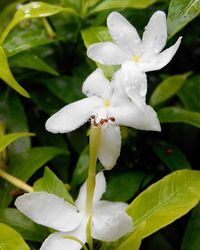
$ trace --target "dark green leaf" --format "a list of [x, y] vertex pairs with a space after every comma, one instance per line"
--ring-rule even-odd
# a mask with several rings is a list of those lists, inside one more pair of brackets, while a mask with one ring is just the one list
[[168, 34], [169, 38], [170, 38], [174, 35], [180, 30], [187, 24], [200, 14], [200, 0], [171, 0], [169, 8], [167, 20], [168, 26]]
[[9, 250], [13, 249], [18, 250], [30, 250], [30, 249], [23, 239], [21, 235], [13, 229], [5, 224], [1, 223], [0, 224], [0, 249], [3, 250]]
[[178, 95], [181, 100], [185, 106], [187, 108], [193, 111], [195, 111], [200, 112], [200, 97], [199, 99], [200, 93], [200, 75], [196, 75], [188, 79], [185, 83], [183, 87], [179, 90]]
[[44, 83], [51, 92], [62, 100], [67, 103], [73, 102], [83, 98], [84, 96], [81, 91], [82, 85], [82, 81], [75, 77], [61, 76], [62, 77], [58, 77], [49, 79], [45, 79], [40, 82]]
[[144, 173], [141, 171], [135, 171], [131, 172], [127, 172], [116, 175], [110, 176], [110, 177], [107, 181], [107, 187], [106, 192], [103, 197], [105, 198], [103, 199], [114, 201], [127, 201], [135, 195], [139, 188], [144, 177]]
[[178, 91], [182, 86], [187, 78], [187, 77], [191, 75], [191, 71], [187, 73], [178, 75], [171, 76], [162, 81], [156, 88], [152, 94], [150, 100], [150, 104], [151, 106], [155, 106], [167, 100], [176, 94]]
[[32, 69], [39, 71], [41, 71], [46, 72], [55, 76], [56, 76], [60, 75], [51, 67], [36, 55], [36, 54], [28, 52], [24, 52], [19, 54], [18, 54], [11, 57], [9, 61], [11, 67], [18, 67]]
[[185, 156], [179, 148], [173, 144], [169, 142], [165, 141], [158, 141], [153, 145], [153, 149], [158, 156], [168, 168], [172, 171], [178, 170], [181, 169], [190, 169], [191, 167], [188, 161]]
[[41, 191], [46, 191], [46, 192], [54, 194], [60, 197], [65, 199], [68, 202], [73, 203], [73, 199], [67, 190], [67, 188], [64, 184], [50, 169], [46, 167], [45, 169], [44, 176], [35, 182], [33, 186], [34, 191], [38, 192]]
[[186, 229], [182, 243], [181, 250], [198, 250], [200, 245], [200, 202], [193, 210], [188, 224], [186, 228]]
[[0, 209], [0, 222], [9, 225], [22, 235], [24, 239], [33, 241], [37, 241], [41, 242], [42, 241], [48, 236], [49, 232], [46, 228], [35, 223], [27, 217], [22, 214], [21, 212], [16, 209], [12, 208], [7, 208], [5, 209]]
[[72, 182], [71, 183], [72, 187], [79, 185], [84, 182], [87, 176], [87, 173], [89, 161], [89, 151], [87, 146], [81, 153], [75, 168], [73, 172]]
[[[60, 148], [50, 147], [36, 147], [38, 148], [33, 148], [29, 150], [26, 152], [16, 155], [13, 156], [11, 160], [12, 160], [9, 166], [9, 173], [24, 181], [26, 181], [40, 168], [47, 162], [53, 158], [54, 157], [61, 154], [68, 154], [68, 151]], [[11, 197], [10, 192], [12, 190], [13, 186], [9, 184], [10, 185], [5, 185], [2, 196], [0, 202], [0, 206], [2, 207], [6, 207], [9, 203], [11, 201]]]
[[158, 112], [158, 117], [161, 123], [173, 123], [182, 122], [193, 125], [193, 126], [200, 127], [200, 113], [196, 112], [189, 111], [181, 108], [173, 107], [165, 107], [167, 108], [160, 109]]

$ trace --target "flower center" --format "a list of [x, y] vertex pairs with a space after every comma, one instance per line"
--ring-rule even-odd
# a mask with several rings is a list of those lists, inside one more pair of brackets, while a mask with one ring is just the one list
[[111, 101], [109, 99], [105, 99], [103, 102], [103, 106], [106, 108], [107, 108], [111, 106]]
[[133, 61], [137, 63], [138, 62], [141, 60], [141, 57], [137, 55], [134, 55], [132, 58]]

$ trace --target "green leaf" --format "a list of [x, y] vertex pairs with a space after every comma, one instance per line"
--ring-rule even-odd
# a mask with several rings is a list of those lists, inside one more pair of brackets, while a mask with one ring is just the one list
[[53, 38], [55, 39], [50, 39], [42, 23], [38, 20], [33, 20], [28, 26], [24, 27], [19, 26], [14, 29], [8, 36], [6, 40], [3, 45], [3, 47], [5, 51], [7, 56], [9, 57], [26, 50], [29, 50], [38, 46], [48, 44], [55, 42], [59, 40], [59, 37]]
[[154, 3], [159, 1], [157, 0], [122, 0], [105, 0], [101, 2], [98, 5], [91, 9], [89, 13], [92, 14], [97, 12], [111, 9], [122, 8], [132, 8], [141, 9], [146, 8], [153, 4]]
[[34, 136], [34, 134], [32, 133], [24, 132], [20, 132], [18, 133], [13, 133], [4, 135], [0, 137], [0, 153], [3, 150], [10, 144], [14, 141], [18, 139], [19, 138], [29, 136]]
[[132, 172], [126, 172], [116, 175], [110, 176], [110, 177], [107, 181], [107, 185], [106, 192], [103, 196], [104, 199], [114, 201], [123, 201], [125, 202], [132, 198], [138, 190], [144, 177], [144, 172], [140, 171], [136, 171]]
[[[10, 133], [24, 131], [22, 132], [27, 132], [29, 131], [28, 124], [25, 111], [24, 110], [22, 103], [17, 93], [14, 92], [9, 95], [7, 95], [7, 91], [1, 91], [0, 96], [1, 116], [1, 121], [3, 121], [5, 125], [7, 132]], [[23, 137], [12, 143], [13, 144], [9, 146], [9, 153], [13, 154], [14, 153], [18, 153], [23, 152], [29, 149], [31, 145], [29, 137]]]
[[142, 224], [135, 230], [134, 231], [131, 235], [131, 236], [126, 239], [123, 243], [118, 246], [115, 250], [139, 250], [139, 249], [141, 245], [143, 234], [143, 232], [145, 228], [145, 223]]
[[176, 94], [178, 91], [182, 86], [187, 78], [187, 77], [191, 75], [191, 71], [187, 73], [178, 75], [171, 76], [162, 81], [156, 88], [152, 94], [150, 100], [150, 104], [151, 106], [155, 106], [167, 100]]
[[10, 69], [6, 55], [3, 48], [0, 45], [0, 79], [1, 79], [5, 82], [11, 87], [17, 91], [17, 92], [26, 97], [30, 97], [27, 91], [18, 84], [13, 75]]
[[74, 187], [83, 183], [87, 177], [87, 173], [89, 161], [89, 150], [87, 146], [81, 153], [76, 165], [76, 166], [73, 172], [73, 178], [72, 176], [71, 186]]
[[3, 250], [13, 250], [11, 249], [20, 250], [30, 250], [30, 249], [23, 239], [21, 235], [13, 229], [5, 224], [1, 223], [0, 224], [0, 249]]
[[10, 66], [13, 67], [18, 67], [32, 69], [39, 71], [46, 72], [55, 76], [56, 76], [60, 75], [51, 67], [41, 59], [35, 54], [30, 52], [24, 52], [19, 54], [18, 54], [11, 57], [9, 61]]
[[50, 169], [46, 167], [44, 172], [44, 176], [35, 182], [33, 186], [33, 190], [37, 192], [42, 191], [46, 191], [46, 192], [54, 194], [60, 197], [65, 199], [66, 201], [70, 203], [74, 203], [73, 199], [67, 190], [66, 186], [64, 184]]
[[188, 79], [181, 89], [179, 90], [178, 95], [181, 100], [187, 109], [191, 109], [189, 110], [200, 112], [200, 103], [199, 99], [200, 93], [200, 75], [196, 75]]
[[168, 28], [168, 35], [170, 39], [173, 36], [187, 24], [200, 14], [200, 0], [171, 0], [169, 7], [167, 20]]
[[47, 78], [40, 81], [55, 95], [65, 102], [68, 103], [74, 102], [78, 100], [83, 98], [84, 96], [81, 90], [82, 88], [82, 81], [81, 81], [75, 77], [63, 76], [58, 77], [49, 79]]
[[182, 122], [198, 127], [200, 127], [200, 113], [196, 112], [189, 111], [181, 108], [173, 107], [165, 107], [167, 108], [160, 109], [157, 114], [158, 114], [158, 117], [161, 123], [175, 123]]
[[[56, 156], [62, 154], [68, 154], [68, 151], [60, 148], [52, 147], [37, 147], [29, 150], [23, 153], [17, 155], [13, 155], [12, 159], [11, 157], [11, 162], [8, 169], [9, 173], [26, 182], [33, 174], [47, 162]], [[0, 201], [0, 205], [1, 207], [5, 207], [9, 204], [12, 199], [10, 192], [13, 188], [13, 186], [9, 184], [7, 184], [4, 188], [2, 196]]]
[[188, 212], [198, 203], [200, 196], [200, 171], [186, 170], [178, 170], [166, 176], [162, 179], [149, 187], [138, 196], [129, 206], [127, 210], [128, 214], [132, 217], [136, 231], [138, 227], [140, 227], [144, 222], [145, 224], [142, 239], [148, 236], [169, 224], [184, 215]]
[[172, 171], [178, 170], [181, 169], [190, 169], [191, 167], [187, 159], [180, 149], [176, 146], [170, 142], [164, 141], [158, 141], [154, 144], [152, 145], [153, 149], [158, 156], [168, 168]]
[[[60, 6], [52, 5], [40, 2], [32, 2], [22, 6], [22, 7], [18, 9], [14, 16], [12, 20], [2, 34], [1, 38], [0, 39], [0, 44], [2, 44], [9, 33], [17, 24], [24, 20], [34, 18], [48, 17], [49, 16], [54, 15], [64, 10], [65, 9], [66, 11], [66, 8], [64, 8]], [[69, 8], [68, 10], [74, 13], [74, 10]]]
[[[107, 28], [103, 26], [99, 26], [101, 27], [94, 27], [86, 29], [81, 31], [82, 38], [87, 49], [91, 44], [95, 43], [107, 41], [112, 41], [112, 39], [109, 33]], [[112, 77], [114, 72], [119, 69], [119, 67], [118, 65], [112, 66], [107, 66], [97, 63], [96, 63], [98, 67], [102, 69], [104, 72], [105, 76], [108, 76], [106, 77], [110, 78]]]
[[0, 222], [3, 223], [8, 224], [6, 225], [10, 226], [22, 235], [24, 239], [32, 241], [37, 241], [41, 242], [48, 236], [49, 232], [47, 228], [42, 226], [35, 223], [27, 217], [22, 214], [21, 212], [14, 208], [7, 208], [5, 209], [0, 209]]
[[182, 243], [181, 250], [195, 250], [199, 249], [200, 243], [200, 202], [193, 210], [189, 220], [189, 222], [186, 228]]

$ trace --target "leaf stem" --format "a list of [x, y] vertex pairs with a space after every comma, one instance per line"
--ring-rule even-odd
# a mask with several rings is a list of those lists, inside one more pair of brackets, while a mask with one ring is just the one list
[[43, 17], [42, 20], [45, 28], [47, 32], [50, 39], [54, 39], [56, 36], [56, 34], [49, 23], [47, 19], [48, 18]]
[[96, 171], [96, 167], [97, 159], [99, 148], [101, 137], [101, 127], [99, 126], [91, 126], [89, 144], [90, 157], [89, 158], [89, 165], [87, 183], [86, 189], [87, 187], [86, 194], [86, 205], [85, 209], [87, 214], [89, 218], [87, 228], [87, 241], [89, 245], [90, 250], [93, 250], [93, 243], [91, 235], [91, 221], [93, 210], [93, 199], [95, 187]]
[[17, 178], [12, 175], [9, 174], [2, 169], [0, 169], [0, 175], [1, 177], [17, 187], [27, 192], [32, 192], [33, 190], [33, 188], [21, 180]]

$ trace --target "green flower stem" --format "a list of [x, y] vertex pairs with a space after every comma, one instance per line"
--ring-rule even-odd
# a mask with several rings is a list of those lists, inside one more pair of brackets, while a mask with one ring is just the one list
[[86, 202], [86, 206], [85, 208], [87, 216], [88, 214], [89, 219], [87, 227], [87, 241], [91, 250], [93, 249], [93, 244], [91, 236], [91, 221], [93, 210], [93, 198], [95, 186], [96, 170], [97, 157], [98, 155], [99, 147], [101, 139], [101, 127], [99, 126], [91, 126], [90, 134], [89, 149], [90, 154], [89, 161], [89, 166], [87, 183]]
[[[0, 153], [0, 161], [2, 162], [6, 162], [7, 158], [7, 153], [6, 149], [3, 149]], [[6, 127], [4, 123], [0, 121], [0, 137], [4, 135], [6, 130]]]
[[43, 23], [46, 30], [50, 39], [54, 39], [56, 36], [56, 34], [53, 30], [47, 19], [48, 18], [43, 17], [45, 18], [42, 18]]
[[1, 177], [17, 187], [27, 192], [32, 192], [33, 190], [33, 188], [21, 180], [9, 174], [2, 169], [0, 167], [0, 177]]
[[63, 236], [63, 238], [69, 239], [77, 242], [81, 245], [84, 250], [88, 250], [88, 249], [82, 241], [81, 241], [77, 238], [73, 236]]

